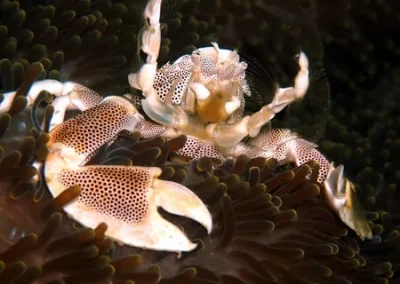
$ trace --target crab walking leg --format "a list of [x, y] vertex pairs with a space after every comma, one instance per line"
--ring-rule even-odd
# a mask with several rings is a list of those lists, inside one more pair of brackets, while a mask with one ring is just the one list
[[274, 129], [272, 131], [259, 133], [261, 134], [249, 142], [250, 147], [241, 146], [239, 151], [247, 153], [253, 156], [260, 156], [277, 159], [281, 163], [293, 162], [298, 166], [308, 161], [313, 160], [318, 161], [320, 168], [318, 182], [324, 185], [324, 196], [331, 209], [338, 213], [341, 220], [348, 226], [357, 233], [361, 239], [372, 238], [372, 233], [371, 228], [359, 203], [354, 189], [354, 185], [343, 175], [343, 166], [341, 165], [335, 168], [316, 148], [318, 146], [300, 138], [295, 134], [291, 133], [290, 130]]
[[143, 34], [142, 39], [142, 51], [147, 54], [146, 63], [141, 68], [138, 73], [133, 73], [128, 76], [129, 81], [132, 87], [142, 90], [144, 96], [146, 97], [153, 94], [155, 91], [153, 87], [157, 69], [157, 63], [161, 42], [161, 29], [159, 19], [160, 21], [161, 5], [161, 0], [149, 0], [144, 12], [144, 17], [148, 22], [146, 25], [146, 29]]
[[246, 116], [241, 120], [233, 124], [225, 125], [227, 124], [213, 124], [208, 127], [208, 132], [210, 136], [215, 138], [216, 144], [223, 147], [235, 147], [244, 137], [248, 136], [253, 137], [257, 136], [263, 126], [267, 123], [278, 113], [288, 105], [297, 100], [303, 98], [307, 91], [309, 84], [308, 60], [306, 55], [302, 52], [299, 55], [299, 62], [300, 69], [295, 79], [294, 87], [282, 88], [278, 88], [275, 94], [273, 101], [269, 104], [265, 106], [259, 111], [250, 116]]
[[166, 127], [150, 122], [152, 121], [147, 121], [143, 120], [143, 122], [139, 123], [135, 128], [136, 131], [139, 131], [142, 138], [151, 138], [164, 134], [166, 130]]
[[[54, 80], [41, 80], [33, 83], [26, 97], [28, 106], [32, 105], [38, 96], [41, 91], [47, 91], [53, 94], [58, 94], [62, 95], [64, 87], [64, 84], [58, 81]], [[11, 106], [17, 92], [13, 91], [9, 92], [3, 94], [4, 99], [0, 104], [0, 112], [4, 112], [9, 110]]]
[[60, 124], [64, 122], [65, 114], [66, 110], [77, 110], [84, 111], [94, 107], [98, 105], [104, 98], [94, 91], [82, 85], [76, 83], [70, 82], [66, 82], [64, 85], [64, 92], [60, 95], [55, 93], [56, 97], [53, 101], [54, 112], [50, 122], [50, 131]]
[[210, 232], [212, 228], [212, 218], [207, 208], [197, 196], [184, 186], [176, 183], [159, 180], [161, 169], [148, 167], [122, 166], [81, 166], [87, 156], [91, 154], [104, 144], [112, 140], [122, 130], [135, 130], [138, 123], [142, 123], [142, 116], [136, 111], [135, 107], [122, 97], [107, 97], [98, 105], [66, 121], [51, 131], [48, 147], [50, 151], [45, 163], [45, 176], [48, 187], [52, 195], [56, 197], [69, 187], [77, 184], [82, 188], [81, 196], [63, 208], [72, 218], [86, 226], [93, 228], [104, 221], [109, 226], [106, 235], [123, 243], [134, 246], [150, 249], [180, 252], [192, 250], [197, 246], [189, 240], [181, 230], [161, 217], [157, 211], [158, 206], [165, 208], [169, 212], [191, 218], [199, 222]]
[[[54, 112], [50, 124], [50, 130], [64, 121], [65, 113], [67, 109], [77, 109], [81, 111], [84, 111], [97, 105], [102, 101], [103, 97], [102, 97], [92, 90], [82, 85], [72, 82], [67, 82], [63, 83], [56, 80], [48, 79], [47, 80], [43, 80], [33, 83], [27, 95], [28, 106], [32, 105], [42, 91], [47, 91], [57, 97], [53, 100]], [[4, 93], [4, 99], [0, 106], [0, 113], [6, 111], [10, 108], [17, 91]]]
[[149, 0], [143, 15], [147, 21], [146, 29], [142, 37], [142, 51], [147, 55], [146, 62], [137, 73], [128, 74], [128, 80], [131, 87], [141, 90], [145, 98], [142, 102], [142, 106], [147, 115], [160, 124], [169, 125], [176, 125], [179, 115], [170, 107], [161, 101], [154, 87], [154, 82], [157, 71], [157, 63], [161, 42], [161, 29], [160, 22], [161, 4], [162, 0]]
[[[186, 135], [187, 140], [184, 146], [178, 150], [177, 149], [177, 154], [192, 159], [200, 158], [205, 157], [210, 157], [224, 159], [223, 155], [212, 143], [204, 141], [194, 136]], [[140, 132], [141, 138], [152, 138], [161, 135], [168, 139], [173, 138], [179, 135], [178, 133], [171, 128], [169, 128], [153, 123], [150, 121], [143, 121], [136, 126], [135, 130]]]
[[222, 153], [211, 143], [204, 141], [203, 141], [196, 137], [192, 136], [187, 136], [187, 140], [184, 146], [177, 151], [177, 154], [191, 159], [196, 159], [204, 157], [209, 157], [213, 158], [224, 159], [224, 157]]

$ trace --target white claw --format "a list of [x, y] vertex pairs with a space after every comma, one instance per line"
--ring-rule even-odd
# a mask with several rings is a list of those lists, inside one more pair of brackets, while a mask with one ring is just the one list
[[155, 199], [156, 204], [171, 213], [192, 219], [204, 226], [209, 234], [212, 232], [212, 218], [210, 213], [204, 204], [194, 193], [184, 186], [178, 183], [157, 179], [155, 179], [153, 183], [156, 192]]
[[[144, 232], [132, 232], [138, 235], [143, 234], [143, 237], [139, 239], [139, 243], [136, 237], [135, 239], [141, 247], [158, 250], [170, 251], [175, 252], [190, 251], [194, 250], [197, 246], [197, 244], [191, 242], [186, 236], [183, 231], [174, 225], [162, 218], [160, 214], [156, 210], [152, 210], [149, 213], [149, 218], [153, 226], [149, 226]], [[149, 236], [151, 236], [151, 244], [148, 243]], [[140, 240], [142, 242], [140, 245]]]
[[[189, 251], [195, 249], [197, 245], [190, 240], [180, 228], [166, 220], [159, 213], [157, 208], [161, 206], [169, 212], [190, 218], [197, 221], [206, 228], [209, 234], [212, 229], [212, 217], [205, 205], [198, 197], [187, 188], [177, 183], [156, 179], [162, 173], [160, 168], [124, 166], [88, 166], [72, 169], [65, 161], [66, 157], [63, 152], [60, 156], [58, 150], [50, 154], [51, 169], [46, 167], [46, 180], [52, 195], [56, 197], [67, 188], [73, 185], [80, 185], [82, 194], [63, 209], [73, 218], [85, 226], [95, 228], [101, 223], [106, 223], [108, 227], [106, 236], [125, 244], [147, 249], [176, 252]], [[60, 146], [53, 144], [53, 150]]]

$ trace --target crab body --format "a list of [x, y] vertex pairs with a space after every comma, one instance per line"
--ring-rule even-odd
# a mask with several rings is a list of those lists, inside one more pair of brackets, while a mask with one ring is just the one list
[[[152, 120], [166, 127], [166, 133], [184, 134], [196, 137], [211, 143], [215, 142], [214, 135], [210, 130], [212, 126], [223, 123], [234, 123], [242, 116], [244, 104], [244, 95], [250, 95], [250, 90], [245, 78], [247, 63], [239, 61], [239, 57], [236, 51], [219, 48], [218, 44], [213, 42], [213, 46], [198, 49], [190, 55], [185, 55], [176, 60], [173, 64], [168, 63], [158, 69], [154, 79], [153, 87], [157, 97], [153, 99], [162, 105], [159, 110], [150, 99], [143, 101], [142, 105], [146, 114], [150, 116]], [[138, 82], [138, 74], [132, 74], [128, 77], [132, 87], [140, 89]], [[173, 113], [169, 116], [165, 113]], [[142, 104], [139, 100], [138, 105]]]
[[[50, 126], [49, 154], [46, 160], [45, 178], [51, 194], [56, 197], [69, 187], [78, 184], [83, 190], [77, 199], [65, 207], [65, 211], [78, 222], [92, 228], [103, 222], [108, 223], [107, 235], [123, 243], [144, 248], [179, 252], [192, 250], [196, 247], [179, 228], [162, 218], [156, 210], [160, 206], [171, 213], [187, 217], [197, 221], [210, 233], [212, 229], [212, 217], [203, 202], [186, 187], [176, 183], [158, 179], [162, 171], [158, 168], [127, 166], [84, 166], [88, 159], [105, 143], [112, 143], [121, 130], [139, 131], [144, 138], [163, 135], [169, 138], [182, 134], [188, 137], [184, 147], [178, 150], [178, 154], [192, 159], [206, 156], [224, 159], [246, 154], [251, 157], [275, 158], [281, 163], [292, 162], [299, 165], [313, 159], [320, 163], [319, 181], [323, 186], [327, 202], [343, 221], [363, 239], [371, 237], [371, 230], [362, 210], [355, 205], [357, 200], [351, 182], [343, 176], [343, 166], [335, 167], [316, 149], [316, 145], [305, 140], [288, 130], [274, 129], [266, 132], [263, 127], [280, 111], [292, 102], [303, 97], [309, 85], [308, 60], [303, 52], [298, 55], [299, 71], [294, 81], [294, 87], [277, 88], [273, 101], [252, 115], [244, 116], [244, 96], [251, 96], [250, 88], [246, 80], [247, 63], [241, 61], [237, 51], [219, 48], [218, 44], [198, 49], [190, 55], [185, 55], [157, 69], [157, 62], [161, 39], [160, 21], [161, 0], [150, 0], [144, 13], [147, 22], [142, 41], [142, 50], [148, 56], [142, 68], [128, 77], [131, 87], [141, 90], [144, 98], [140, 100], [133, 98], [135, 104], [123, 97], [112, 96], [104, 98], [84, 86], [70, 82], [63, 83], [52, 80], [35, 82], [27, 95], [31, 105], [41, 90], [48, 90], [56, 96], [53, 102], [55, 109]], [[7, 111], [16, 92], [9, 92], [0, 106], [0, 111]], [[67, 109], [79, 109], [82, 113], [64, 122], [64, 116]], [[150, 119], [145, 121], [136, 109], [139, 104]], [[244, 137], [251, 137], [247, 143], [242, 142]]]

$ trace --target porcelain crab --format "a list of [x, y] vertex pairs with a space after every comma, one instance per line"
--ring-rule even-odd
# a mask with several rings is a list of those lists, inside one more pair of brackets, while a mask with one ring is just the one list
[[[320, 165], [319, 181], [323, 186], [327, 202], [343, 221], [363, 239], [372, 237], [370, 226], [357, 203], [353, 185], [343, 174], [343, 166], [334, 167], [316, 148], [317, 146], [284, 129], [263, 130], [263, 126], [285, 107], [305, 95], [309, 85], [308, 58], [302, 51], [298, 56], [299, 71], [294, 81], [294, 87], [277, 88], [272, 102], [250, 116], [243, 116], [245, 105], [244, 96], [251, 96], [251, 91], [246, 79], [247, 62], [240, 61], [237, 51], [220, 48], [217, 43], [196, 50], [190, 55], [184, 55], [171, 64], [167, 64], [158, 69], [157, 63], [161, 41], [160, 17], [162, 0], [149, 0], [144, 12], [146, 21], [141, 50], [147, 55], [145, 63], [138, 72], [129, 75], [130, 86], [141, 91], [144, 98], [139, 101], [131, 96], [124, 97], [110, 96], [104, 98], [88, 88], [72, 82], [63, 83], [53, 80], [36, 81], [29, 90], [28, 100], [31, 105], [43, 89], [57, 96], [53, 102], [55, 110], [50, 126], [49, 154], [46, 160], [45, 179], [51, 193], [55, 198], [68, 187], [78, 184], [82, 189], [81, 195], [64, 209], [71, 217], [86, 226], [94, 228], [103, 221], [108, 224], [107, 236], [126, 244], [149, 249], [180, 252], [192, 250], [196, 247], [179, 228], [162, 218], [156, 210], [160, 206], [169, 212], [196, 220], [210, 233], [212, 229], [212, 218], [207, 208], [199, 198], [187, 188], [180, 184], [159, 179], [161, 172], [159, 168], [127, 166], [85, 166], [87, 159], [103, 144], [113, 142], [121, 130], [139, 131], [144, 138], [162, 135], [171, 138], [181, 134], [188, 135], [187, 143], [178, 153], [191, 159], [209, 156], [224, 159], [244, 154], [254, 157], [276, 158], [280, 163], [292, 162], [299, 165], [310, 160], [316, 160]], [[7, 111], [16, 92], [4, 94], [5, 100], [1, 103], [0, 111]], [[66, 109], [78, 109], [83, 113], [64, 121]], [[131, 101], [137, 100], [150, 120], [146, 121]], [[247, 142], [243, 142], [244, 137], [251, 137]]]

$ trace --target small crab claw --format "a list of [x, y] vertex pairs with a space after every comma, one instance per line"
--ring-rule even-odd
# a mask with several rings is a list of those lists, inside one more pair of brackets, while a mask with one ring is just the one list
[[355, 188], [352, 182], [347, 179], [343, 174], [343, 164], [335, 168], [332, 163], [328, 175], [324, 184], [327, 197], [326, 199], [331, 209], [337, 212], [341, 220], [349, 227], [363, 240], [372, 238], [372, 232], [371, 227], [366, 218], [364, 211], [363, 211], [356, 195]]
[[73, 218], [87, 227], [94, 228], [104, 221], [108, 227], [106, 236], [128, 245], [147, 249], [176, 252], [189, 251], [195, 249], [197, 245], [191, 242], [178, 227], [162, 218], [156, 209], [160, 206], [172, 213], [191, 218], [203, 225], [210, 234], [212, 227], [212, 218], [206, 207], [198, 197], [187, 188], [177, 183], [161, 180], [157, 178], [161, 173], [161, 168], [125, 166], [89, 166], [71, 170], [64, 170], [58, 174], [56, 179], [51, 182], [49, 187], [52, 194], [56, 196], [71, 185], [80, 185], [82, 194], [63, 209]]

